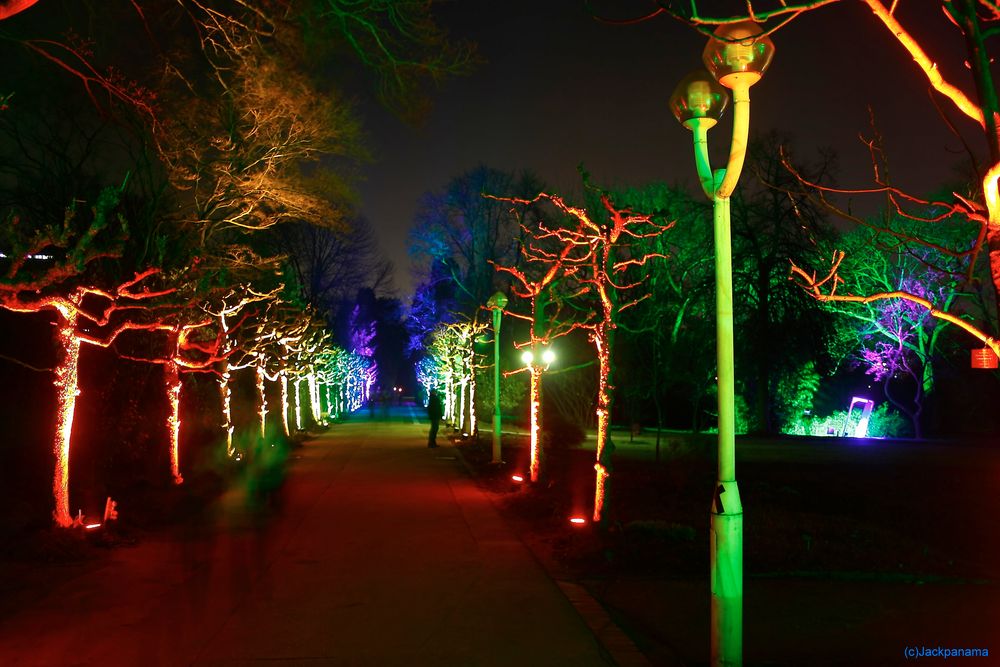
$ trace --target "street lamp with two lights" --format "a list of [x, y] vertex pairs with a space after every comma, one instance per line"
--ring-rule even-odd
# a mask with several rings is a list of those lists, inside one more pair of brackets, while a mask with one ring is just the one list
[[[735, 473], [735, 415], [733, 298], [730, 217], [730, 198], [741, 173], [747, 149], [749, 126], [749, 88], [759, 80], [771, 61], [775, 49], [772, 42], [759, 25], [747, 21], [719, 26], [704, 50], [703, 61], [709, 71], [696, 71], [682, 80], [670, 98], [670, 107], [677, 119], [693, 133], [696, 168], [703, 191], [713, 202], [716, 290], [718, 403], [718, 476], [711, 508], [710, 542], [711, 576], [711, 659], [713, 665], [738, 665], [742, 663], [742, 551], [743, 515]], [[733, 133], [726, 167], [713, 171], [710, 164], [707, 136], [710, 129], [716, 125], [729, 101], [725, 88], [732, 90], [734, 105]]]

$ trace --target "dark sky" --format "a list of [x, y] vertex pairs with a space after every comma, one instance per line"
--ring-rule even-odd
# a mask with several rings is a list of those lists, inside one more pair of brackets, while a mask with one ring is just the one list
[[[478, 164], [509, 170], [533, 169], [554, 192], [571, 195], [580, 188], [576, 165], [583, 161], [598, 183], [607, 187], [639, 185], [659, 180], [696, 188], [690, 133], [678, 124], [665, 105], [677, 81], [699, 64], [706, 38], [666, 15], [628, 27], [595, 22], [581, 0], [462, 0], [441, 7], [440, 20], [454, 36], [475, 40], [486, 62], [471, 75], [450, 81], [435, 97], [435, 108], [420, 128], [409, 127], [379, 109], [366, 114], [367, 133], [377, 161], [368, 168], [362, 194], [362, 209], [378, 231], [383, 251], [395, 264], [399, 295], [407, 301], [413, 285], [405, 240], [421, 193], [443, 188], [451, 179]], [[860, 2], [843, 2], [803, 16], [775, 34], [776, 53], [770, 69], [751, 91], [751, 133], [775, 129], [793, 134], [797, 154], [805, 158], [821, 146], [835, 147], [840, 157], [839, 185], [864, 187], [870, 183], [870, 160], [857, 135], [868, 130], [868, 104], [874, 109], [888, 149], [895, 184], [915, 193], [925, 193], [955, 178], [954, 167], [963, 159], [960, 142], [946, 130], [927, 94], [927, 82], [901, 48]], [[942, 16], [939, 2], [903, 2], [901, 22], [916, 35], [950, 78], [964, 59], [961, 39]], [[729, 113], [710, 135], [714, 166], [723, 166], [732, 118]], [[619, 16], [643, 14], [652, 3], [605, 1]], [[971, 95], [971, 77], [961, 68], [956, 80]], [[975, 127], [959, 118], [960, 125], [975, 142]]]

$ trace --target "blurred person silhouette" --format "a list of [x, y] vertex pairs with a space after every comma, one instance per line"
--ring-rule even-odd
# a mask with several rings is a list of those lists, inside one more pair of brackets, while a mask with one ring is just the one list
[[430, 429], [428, 439], [428, 447], [433, 448], [437, 447], [436, 438], [441, 418], [443, 414], [443, 406], [440, 395], [436, 389], [431, 389], [428, 399], [427, 412], [430, 423]]

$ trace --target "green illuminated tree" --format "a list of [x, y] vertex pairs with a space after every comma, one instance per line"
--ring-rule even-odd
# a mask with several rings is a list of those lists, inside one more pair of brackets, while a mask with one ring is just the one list
[[650, 295], [640, 306], [624, 313], [620, 333], [619, 382], [625, 396], [633, 403], [643, 399], [651, 401], [656, 412], [657, 446], [665, 420], [668, 401], [690, 402], [690, 425], [695, 431], [701, 427], [701, 399], [714, 383], [715, 371], [712, 323], [714, 303], [712, 256], [703, 249], [713, 242], [710, 212], [700, 200], [694, 200], [683, 191], [659, 183], [614, 193], [615, 202], [635, 210], [647, 212], [656, 219], [680, 221], [669, 233], [637, 241], [641, 252], [665, 255], [670, 261], [658, 262], [654, 270], [650, 270], [643, 284]]
[[[819, 305], [802, 299], [800, 289], [788, 280], [788, 258], [803, 260], [825, 254], [836, 233], [827, 221], [825, 209], [796, 191], [797, 182], [779, 158], [779, 148], [784, 146], [786, 163], [792, 163], [788, 138], [771, 133], [751, 141], [747, 160], [748, 176], [732, 198], [732, 214], [736, 315], [739, 332], [737, 367], [747, 389], [746, 397], [753, 416], [749, 426], [751, 431], [778, 433], [777, 412], [785, 409], [776, 388], [782, 377], [793, 373], [810, 361], [818, 362], [821, 367], [827, 367], [825, 354], [832, 324]], [[828, 154], [809, 164], [796, 164], [796, 171], [816, 183], [829, 182], [834, 159]]]

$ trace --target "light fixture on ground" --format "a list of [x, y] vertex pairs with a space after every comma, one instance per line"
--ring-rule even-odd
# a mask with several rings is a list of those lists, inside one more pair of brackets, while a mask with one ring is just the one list
[[[740, 665], [742, 661], [742, 549], [743, 515], [735, 473], [735, 396], [734, 380], [732, 267], [729, 199], [740, 176], [746, 153], [749, 128], [749, 88], [757, 82], [770, 63], [774, 50], [773, 43], [753, 21], [719, 26], [703, 52], [703, 62], [710, 72], [698, 71], [684, 78], [670, 97], [670, 107], [677, 119], [693, 133], [696, 168], [703, 190], [713, 202], [716, 290], [718, 397], [718, 477], [712, 500], [710, 546], [711, 572], [711, 660], [713, 665]], [[708, 130], [716, 125], [726, 106], [727, 96], [723, 87], [731, 89], [734, 97], [733, 131], [727, 167], [713, 171], [710, 164], [707, 141]]]

